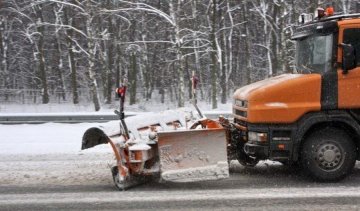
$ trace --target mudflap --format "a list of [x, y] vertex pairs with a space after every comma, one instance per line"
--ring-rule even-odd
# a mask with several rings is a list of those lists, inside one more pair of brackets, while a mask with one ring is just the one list
[[227, 160], [227, 142], [224, 128], [216, 128], [214, 129], [206, 129], [164, 132], [158, 132], [158, 141], [160, 164], [160, 174], [161, 180], [175, 182], [189, 182], [209, 180], [215, 180], [229, 177], [229, 166]]
[[82, 139], [82, 144], [81, 148], [82, 150], [94, 147], [95, 146], [100, 144], [104, 144], [108, 143], [110, 139], [109, 138], [104, 132], [104, 131], [98, 128], [94, 127], [92, 128], [90, 128], [87, 130], [85, 132]]

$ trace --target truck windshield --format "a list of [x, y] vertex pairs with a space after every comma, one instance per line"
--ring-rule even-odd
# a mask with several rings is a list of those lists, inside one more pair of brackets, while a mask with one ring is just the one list
[[296, 50], [296, 68], [298, 72], [303, 73], [322, 73], [327, 71], [331, 69], [332, 57], [333, 35], [331, 34], [329, 35], [324, 35], [322, 36], [318, 35], [314, 35], [306, 37], [302, 39], [297, 39]]

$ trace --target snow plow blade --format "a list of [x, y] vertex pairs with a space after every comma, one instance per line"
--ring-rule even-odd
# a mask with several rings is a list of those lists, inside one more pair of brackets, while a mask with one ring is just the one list
[[204, 129], [179, 131], [163, 132], [158, 132], [158, 141], [160, 164], [160, 175], [162, 180], [174, 182], [189, 182], [220, 179], [229, 177], [229, 168], [227, 160], [227, 142], [224, 128], [213, 128], [211, 129]]
[[101, 144], [105, 144], [109, 142], [109, 137], [105, 134], [103, 130], [99, 129], [100, 128], [92, 127], [94, 128], [90, 128], [87, 130], [85, 132], [82, 139], [82, 144], [81, 148], [82, 150], [94, 147], [95, 146]]

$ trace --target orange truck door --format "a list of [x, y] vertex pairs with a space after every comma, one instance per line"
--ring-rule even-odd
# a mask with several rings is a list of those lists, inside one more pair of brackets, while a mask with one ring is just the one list
[[[339, 64], [338, 73], [338, 106], [341, 110], [341, 108], [360, 108], [360, 27], [359, 23], [356, 24], [340, 25], [339, 34], [339, 43], [351, 44], [355, 49], [357, 60], [357, 65], [354, 69], [350, 70], [345, 74], [343, 72], [343, 68]], [[341, 47], [339, 47], [338, 54], [338, 63], [342, 65], [342, 54]]]

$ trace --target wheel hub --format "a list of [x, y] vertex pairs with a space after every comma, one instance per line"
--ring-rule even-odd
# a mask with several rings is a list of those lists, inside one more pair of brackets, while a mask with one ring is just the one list
[[334, 151], [330, 150], [326, 150], [324, 153], [324, 160], [328, 162], [333, 162], [335, 158], [335, 154], [336, 155]]
[[338, 167], [342, 161], [343, 156], [342, 155], [341, 149], [336, 145], [332, 143], [327, 143], [320, 146], [319, 147], [316, 154], [316, 159], [318, 162], [320, 167], [326, 170], [332, 170]]

